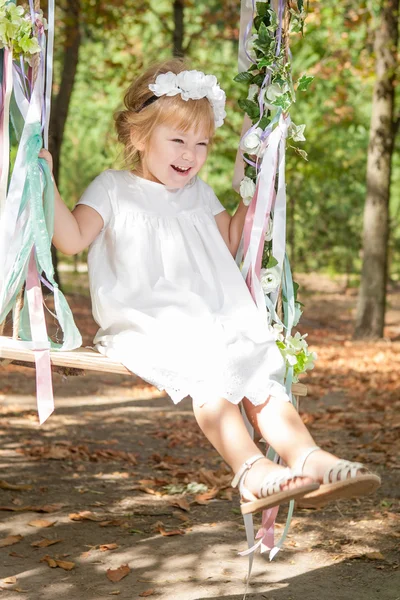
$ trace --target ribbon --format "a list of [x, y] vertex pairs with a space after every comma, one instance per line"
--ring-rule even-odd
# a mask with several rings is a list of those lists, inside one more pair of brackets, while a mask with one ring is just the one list
[[3, 62], [2, 69], [1, 94], [0, 113], [0, 216], [4, 212], [7, 190], [9, 170], [9, 119], [10, 101], [12, 90], [12, 52], [5, 47], [0, 54], [0, 58]]

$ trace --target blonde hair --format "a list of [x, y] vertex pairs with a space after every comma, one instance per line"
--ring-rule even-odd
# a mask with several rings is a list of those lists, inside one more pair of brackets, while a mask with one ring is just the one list
[[215, 128], [213, 108], [207, 98], [184, 101], [179, 94], [171, 97], [161, 96], [153, 103], [143, 108], [144, 103], [152, 97], [154, 93], [149, 90], [149, 84], [154, 83], [157, 75], [172, 71], [175, 75], [188, 68], [183, 59], [172, 59], [151, 65], [141, 76], [134, 80], [126, 92], [124, 98], [125, 109], [114, 113], [115, 123], [118, 139], [124, 146], [124, 152], [125, 166], [133, 170], [140, 165], [140, 153], [136, 146], [139, 142], [146, 147], [151, 137], [153, 130], [160, 124], [171, 125], [184, 132], [192, 128], [199, 131], [211, 140], [215, 132]]

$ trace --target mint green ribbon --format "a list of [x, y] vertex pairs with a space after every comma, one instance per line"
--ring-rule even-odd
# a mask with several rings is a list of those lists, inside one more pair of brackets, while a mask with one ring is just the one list
[[[38, 122], [24, 125], [30, 128], [26, 143], [25, 154], [25, 167], [26, 173], [22, 195], [19, 207], [18, 218], [23, 224], [22, 243], [17, 252], [14, 261], [6, 279], [0, 304], [0, 322], [3, 321], [14, 305], [17, 297], [26, 279], [30, 254], [34, 247], [36, 264], [39, 274], [44, 273], [47, 280], [54, 289], [55, 312], [63, 333], [63, 343], [56, 343], [49, 339], [51, 347], [55, 349], [69, 350], [79, 347], [82, 342], [81, 336], [75, 324], [72, 313], [64, 296], [60, 290], [54, 278], [54, 271], [51, 255], [51, 241], [54, 230], [54, 187], [50, 170], [46, 161], [37, 157], [42, 147], [41, 124]], [[31, 341], [32, 337], [30, 328], [28, 303], [25, 301], [20, 317], [20, 325], [19, 334], [22, 340]]]

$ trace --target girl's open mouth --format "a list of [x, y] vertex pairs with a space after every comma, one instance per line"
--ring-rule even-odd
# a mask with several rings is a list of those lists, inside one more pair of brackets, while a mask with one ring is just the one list
[[171, 166], [174, 170], [174, 171], [183, 176], [187, 175], [191, 170], [191, 167], [180, 167], [175, 165], [171, 165]]

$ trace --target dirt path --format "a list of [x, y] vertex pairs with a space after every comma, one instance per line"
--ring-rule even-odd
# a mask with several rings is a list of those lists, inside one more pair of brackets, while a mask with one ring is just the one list
[[[198, 431], [187, 400], [175, 408], [169, 400], [138, 379], [99, 373], [77, 378], [54, 377], [56, 413], [39, 428], [35, 408], [33, 370], [12, 366], [0, 367], [0, 520], [0, 599], [13, 600], [19, 596], [35, 600], [105, 600], [114, 596], [124, 599], [159, 598], [163, 600], [242, 599], [247, 562], [236, 553], [246, 546], [237, 495], [229, 488], [230, 473]], [[308, 306], [301, 329], [309, 332], [309, 343], [320, 355], [317, 368], [306, 379], [310, 395], [302, 402], [301, 411], [317, 442], [349, 459], [364, 460], [385, 477], [377, 495], [357, 502], [342, 502], [322, 510], [297, 510], [284, 550], [270, 563], [264, 555], [256, 557], [248, 600], [400, 600], [399, 406], [400, 339], [400, 310], [398, 293], [391, 296], [386, 341], [375, 345], [350, 342], [354, 293], [344, 294], [340, 286], [319, 277], [304, 278], [303, 300]], [[89, 306], [86, 298], [76, 297], [70, 301], [75, 305], [78, 323], [89, 343], [94, 327], [88, 316]], [[278, 536], [284, 522], [284, 510], [279, 517]], [[108, 579], [127, 573], [118, 583]], [[28, 489], [6, 489], [11, 485]]]

